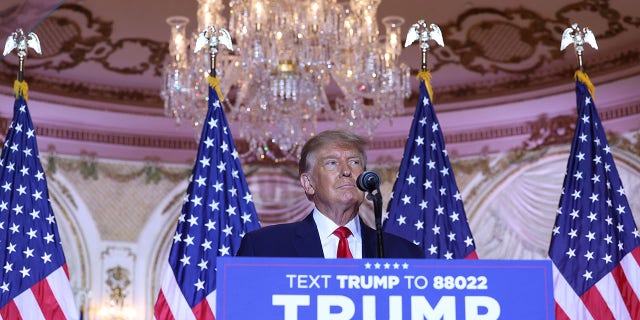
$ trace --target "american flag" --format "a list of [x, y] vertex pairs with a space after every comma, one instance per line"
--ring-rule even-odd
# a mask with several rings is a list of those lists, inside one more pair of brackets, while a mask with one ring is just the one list
[[399, 174], [394, 184], [391, 198], [387, 207], [388, 218], [384, 226], [384, 231], [395, 234], [415, 243], [423, 249], [427, 258], [461, 259], [459, 258], [477, 259], [474, 243], [463, 206], [462, 197], [458, 189], [448, 157], [443, 137], [427, 88], [430, 76], [426, 74], [421, 82], [419, 99], [399, 170]]
[[13, 118], [3, 145], [0, 163], [0, 249], [1, 278], [0, 283], [0, 319], [76, 319], [79, 315], [76, 308], [65, 259], [57, 227], [57, 223], [50, 204], [46, 179], [40, 162], [34, 127], [27, 106], [27, 102], [21, 94], [15, 101]]
[[640, 234], [635, 223], [609, 146], [589, 88], [594, 89], [585, 73], [577, 71], [576, 89], [578, 117], [555, 223], [552, 233], [549, 255], [554, 265], [554, 291], [557, 319], [640, 319]]
[[173, 241], [167, 267], [155, 305], [154, 318], [158, 320], [165, 319], [215, 319], [216, 283], [216, 264], [217, 256], [234, 256], [245, 233], [260, 228], [254, 204], [244, 175], [223, 108], [215, 90], [209, 86], [208, 111], [201, 136], [196, 160]]

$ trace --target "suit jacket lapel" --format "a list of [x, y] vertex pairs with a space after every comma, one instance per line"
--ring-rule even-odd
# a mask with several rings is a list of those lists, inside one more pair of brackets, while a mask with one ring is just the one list
[[296, 252], [296, 256], [305, 257], [324, 257], [324, 254], [315, 222], [313, 218], [313, 214], [310, 214], [299, 223], [296, 232], [296, 240], [294, 244], [294, 249]]
[[362, 250], [363, 254], [363, 258], [375, 258], [377, 254], [377, 238], [376, 231], [368, 226], [360, 219], [362, 238], [362, 243], [363, 247]]

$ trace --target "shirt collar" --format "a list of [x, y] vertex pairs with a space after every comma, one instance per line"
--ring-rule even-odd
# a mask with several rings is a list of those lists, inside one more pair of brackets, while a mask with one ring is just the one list
[[[339, 226], [326, 216], [320, 212], [317, 208], [314, 208], [313, 213], [313, 217], [317, 226], [320, 238], [321, 239], [328, 239]], [[361, 239], [360, 221], [358, 215], [357, 215], [348, 222], [345, 226], [350, 229], [353, 235], [357, 239]]]

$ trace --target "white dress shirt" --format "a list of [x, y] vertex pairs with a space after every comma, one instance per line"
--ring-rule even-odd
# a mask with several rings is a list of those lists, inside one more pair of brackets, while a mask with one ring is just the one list
[[[313, 209], [313, 217], [317, 226], [325, 258], [336, 258], [339, 239], [340, 238], [332, 233], [340, 226], [324, 215], [316, 208]], [[360, 259], [362, 258], [362, 240], [359, 217], [357, 214], [354, 219], [350, 220], [345, 226], [353, 233], [347, 238], [353, 258]]]

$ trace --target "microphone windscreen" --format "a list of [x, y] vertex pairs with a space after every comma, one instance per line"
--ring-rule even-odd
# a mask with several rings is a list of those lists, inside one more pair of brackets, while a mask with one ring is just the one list
[[375, 171], [367, 170], [358, 176], [356, 183], [358, 188], [363, 191], [367, 192], [371, 192], [379, 188], [380, 184], [380, 177]]

